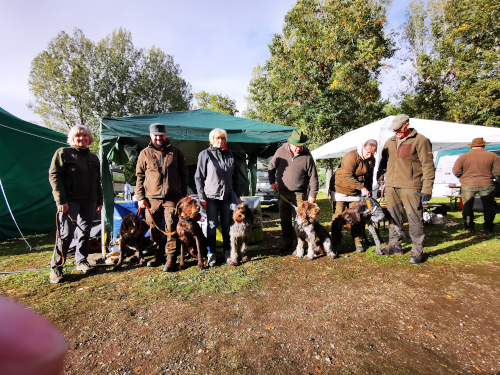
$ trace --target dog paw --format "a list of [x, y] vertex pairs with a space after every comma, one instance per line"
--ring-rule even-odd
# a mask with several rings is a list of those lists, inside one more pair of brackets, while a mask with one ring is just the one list
[[246, 262], [250, 259], [249, 258], [248, 256], [244, 256], [242, 259], [242, 262]]
[[328, 253], [328, 257], [332, 259], [335, 259], [337, 256], [338, 255], [332, 252], [330, 253]]
[[231, 261], [230, 264], [231, 266], [235, 267], [239, 266], [239, 262], [237, 262]]

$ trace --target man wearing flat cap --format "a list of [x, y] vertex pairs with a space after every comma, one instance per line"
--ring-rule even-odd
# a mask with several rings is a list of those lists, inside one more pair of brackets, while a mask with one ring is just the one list
[[[167, 236], [165, 248], [163, 248], [163, 237], [161, 232], [155, 227], [155, 223], [160, 228], [168, 233], [176, 231], [177, 222], [176, 205], [181, 198], [187, 195], [188, 170], [183, 153], [171, 144], [167, 137], [165, 124], [154, 123], [149, 126], [151, 142], [139, 155], [136, 168], [137, 181], [136, 186], [136, 192], [139, 209], [146, 208], [146, 220], [150, 227], [151, 235], [155, 248], [155, 257], [147, 263], [148, 267], [157, 266], [165, 263], [165, 253], [168, 258], [163, 270], [169, 272], [178, 270], [176, 263], [179, 252], [179, 240], [177, 236]], [[165, 228], [162, 227], [162, 219], [165, 219]]]
[[424, 261], [423, 251], [425, 239], [422, 211], [422, 202], [431, 200], [435, 173], [431, 143], [428, 138], [420, 134], [414, 129], [409, 127], [409, 116], [401, 114], [394, 118], [390, 128], [396, 134], [385, 142], [377, 175], [378, 180], [385, 174], [387, 208], [397, 225], [389, 227], [389, 244], [388, 253], [403, 254], [401, 233], [399, 229], [403, 227], [403, 207], [409, 222], [409, 233], [413, 243], [411, 255], [409, 259], [410, 263], [417, 264]]
[[494, 178], [500, 176], [500, 157], [494, 153], [485, 150], [485, 146], [491, 142], [485, 142], [483, 138], [475, 138], [470, 145], [472, 149], [458, 158], [455, 163], [452, 172], [460, 179], [461, 187], [461, 196], [463, 204], [463, 210], [462, 215], [464, 223], [464, 229], [470, 232], [474, 232], [474, 215], [473, 210], [474, 198], [477, 193], [482, 202], [484, 213], [484, 230], [490, 233], [494, 233], [495, 203], [495, 187], [493, 183]]
[[319, 187], [317, 169], [313, 158], [307, 147], [303, 146], [308, 140], [308, 136], [299, 129], [295, 129], [288, 139], [288, 143], [283, 144], [276, 152], [268, 167], [269, 173], [269, 180], [273, 189], [279, 192], [278, 205], [280, 216], [283, 243], [280, 249], [281, 253], [292, 253], [293, 249], [295, 233], [292, 222], [296, 214], [295, 210], [292, 206], [298, 207], [304, 200], [308, 200], [311, 204], [315, 202]]

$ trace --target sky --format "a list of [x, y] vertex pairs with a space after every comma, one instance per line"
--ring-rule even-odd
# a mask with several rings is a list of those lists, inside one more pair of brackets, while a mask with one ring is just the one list
[[[181, 77], [191, 84], [193, 93], [204, 91], [221, 94], [235, 100], [240, 114], [246, 107], [247, 88], [252, 75], [252, 71], [258, 64], [263, 65], [270, 56], [268, 45], [272, 42], [273, 35], [282, 32], [285, 14], [295, 5], [296, 0], [141, 0], [87, 0], [83, 1], [65, 0], [0, 0], [0, 52], [0, 107], [18, 117], [31, 122], [40, 123], [40, 118], [27, 108], [27, 103], [33, 99], [29, 90], [28, 82], [32, 59], [47, 48], [49, 42], [62, 31], [71, 35], [75, 28], [81, 29], [86, 37], [95, 43], [121, 27], [131, 32], [134, 47], [150, 49], [153, 45], [172, 57], [182, 70]], [[395, 0], [387, 15], [389, 25], [396, 28], [404, 21], [405, 10], [410, 0]], [[382, 96], [387, 99], [393, 85], [390, 67], [383, 73]]]

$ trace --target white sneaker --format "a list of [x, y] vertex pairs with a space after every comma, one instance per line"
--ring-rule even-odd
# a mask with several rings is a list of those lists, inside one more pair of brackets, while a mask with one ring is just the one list
[[216, 254], [214, 253], [208, 253], [208, 266], [210, 267], [214, 267], [216, 264]]

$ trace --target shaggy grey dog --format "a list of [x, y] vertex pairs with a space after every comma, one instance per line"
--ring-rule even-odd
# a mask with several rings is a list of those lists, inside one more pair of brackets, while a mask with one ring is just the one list
[[332, 247], [332, 242], [328, 232], [320, 223], [315, 220], [320, 211], [320, 209], [316, 203], [310, 203], [306, 201], [303, 201], [297, 211], [297, 216], [295, 220], [295, 228], [297, 239], [296, 257], [300, 259], [304, 257], [305, 245], [307, 245], [307, 258], [311, 260], [318, 255], [327, 255], [332, 258], [336, 258], [336, 253], [333, 252]]
[[252, 224], [254, 219], [251, 209], [244, 203], [240, 203], [235, 209], [233, 216], [234, 223], [230, 229], [231, 251], [230, 253], [229, 264], [233, 266], [238, 266], [242, 260], [244, 262], [248, 260], [246, 254], [247, 246], [247, 242], [249, 239], [252, 228]]

